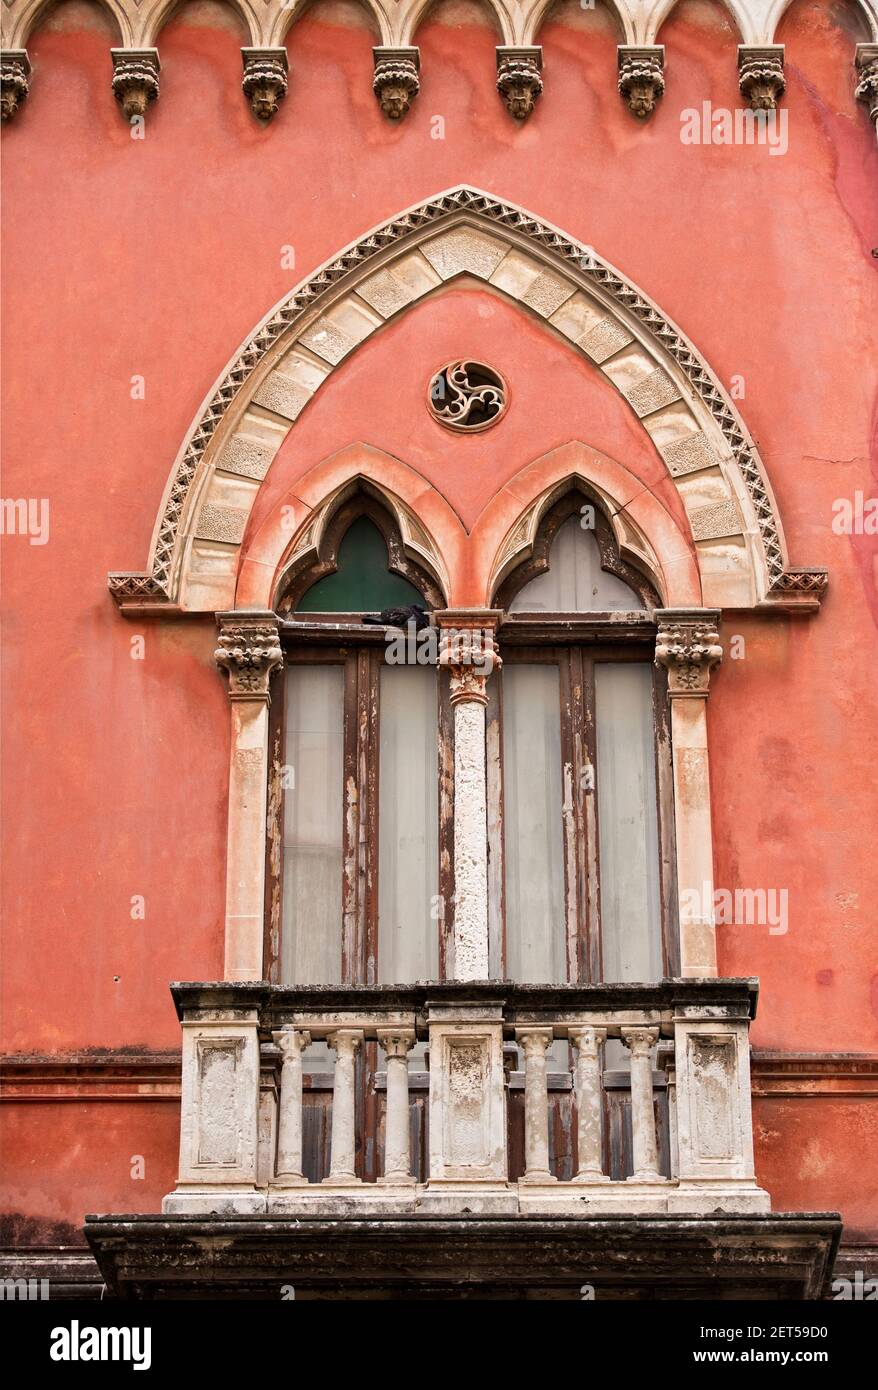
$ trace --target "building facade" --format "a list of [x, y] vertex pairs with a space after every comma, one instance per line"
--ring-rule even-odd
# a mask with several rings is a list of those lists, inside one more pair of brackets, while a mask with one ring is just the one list
[[193, 3], [8, 0], [3, 8], [5, 745], [4, 1268], [67, 1293], [173, 1297], [526, 1297], [699, 1298], [839, 1297], [876, 1271], [878, 984], [875, 961], [878, 590], [878, 292], [878, 11], [870, 0], [572, 3]]

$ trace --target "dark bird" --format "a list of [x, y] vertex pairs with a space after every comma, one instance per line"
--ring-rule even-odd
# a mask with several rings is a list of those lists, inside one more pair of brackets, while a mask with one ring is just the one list
[[386, 609], [377, 614], [364, 614], [361, 620], [367, 624], [380, 625], [405, 629], [410, 623], [414, 623], [415, 630], [419, 631], [430, 626], [430, 617], [421, 605], [414, 604], [406, 607], [397, 607]]

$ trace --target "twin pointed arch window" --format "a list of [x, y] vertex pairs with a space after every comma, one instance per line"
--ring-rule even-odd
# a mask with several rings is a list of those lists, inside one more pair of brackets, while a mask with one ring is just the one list
[[[539, 983], [653, 980], [676, 969], [669, 729], [663, 675], [653, 666], [657, 596], [647, 577], [620, 557], [611, 524], [596, 501], [574, 488], [554, 503], [543, 517], [530, 556], [502, 580], [493, 603], [506, 612], [497, 637], [503, 665], [488, 680], [487, 741], [490, 956], [492, 977]], [[273, 784], [269, 832], [268, 966], [271, 977], [288, 984], [393, 983], [444, 978], [454, 910], [453, 815], [453, 729], [447, 672], [424, 659], [400, 661], [399, 633], [362, 619], [388, 609], [445, 607], [436, 580], [407, 554], [395, 520], [377, 499], [364, 492], [346, 500], [327, 525], [316, 560], [288, 572], [278, 608], [284, 622], [286, 667], [281, 697], [273, 702]]]

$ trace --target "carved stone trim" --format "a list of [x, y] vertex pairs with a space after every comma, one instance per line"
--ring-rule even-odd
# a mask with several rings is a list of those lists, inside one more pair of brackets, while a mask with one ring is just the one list
[[739, 88], [753, 110], [771, 110], [776, 108], [777, 102], [785, 91], [784, 62], [784, 45], [738, 45]]
[[217, 621], [220, 632], [219, 643], [214, 655], [217, 664], [227, 672], [229, 679], [229, 695], [231, 700], [269, 700], [269, 685], [272, 674], [283, 665], [283, 654], [279, 639], [279, 625], [276, 615], [268, 612], [227, 612], [217, 614]]
[[721, 661], [723, 653], [719, 640], [717, 625], [720, 615], [718, 610], [675, 610], [663, 609], [656, 612], [659, 628], [656, 641], [655, 662], [668, 670], [670, 697], [704, 697], [708, 694], [711, 669]]
[[[322, 301], [335, 296], [340, 281], [358, 282], [371, 261], [386, 262], [388, 250], [453, 220], [465, 219], [553, 261], [559, 270], [616, 305], [622, 317], [636, 320], [660, 352], [668, 355], [713, 419], [741, 475], [750, 498], [764, 554], [769, 599], [800, 590], [807, 574], [815, 575], [816, 593], [825, 581], [824, 571], [799, 571], [797, 577], [789, 579], [772, 499], [757, 452], [742, 422], [706, 363], [657, 306], [593, 251], [517, 207], [464, 184], [409, 209], [365, 235], [292, 292], [251, 337], [227, 371], [192, 430], [168, 485], [152, 558], [152, 578], [168, 599], [177, 587], [178, 546], [181, 524], [189, 509], [190, 492], [205, 453], [230, 406], [272, 347], [301, 321], [303, 325], [314, 317]], [[119, 577], [111, 576], [111, 588]]]
[[863, 44], [856, 45], [856, 67], [858, 75], [858, 81], [855, 91], [856, 99], [866, 105], [871, 119], [878, 129], [878, 43]]
[[665, 89], [664, 70], [664, 46], [632, 46], [620, 45], [618, 49], [618, 89], [633, 114], [641, 120], [652, 114]]
[[243, 68], [242, 88], [254, 114], [259, 120], [267, 122], [276, 114], [281, 100], [286, 96], [288, 88], [288, 55], [285, 47], [241, 48]]
[[29, 89], [28, 78], [31, 72], [31, 67], [26, 48], [4, 50], [0, 56], [0, 115], [4, 121], [12, 118], [28, 95]]
[[516, 120], [524, 121], [532, 112], [543, 90], [542, 71], [542, 48], [538, 46], [498, 46], [496, 50], [497, 68], [497, 88], [509, 112]]
[[623, 559], [615, 533], [602, 503], [577, 482], [551, 497], [539, 499], [518, 521], [502, 547], [497, 562], [497, 572], [501, 580], [495, 586], [492, 600], [499, 609], [509, 610], [514, 598], [527, 583], [548, 571], [551, 548], [559, 529], [570, 517], [582, 512], [584, 503], [594, 509], [594, 527], [590, 529], [599, 549], [601, 569], [626, 583], [647, 609], [659, 607], [660, 599], [656, 587], [644, 574]]
[[418, 95], [420, 88], [419, 75], [420, 60], [418, 47], [391, 48], [387, 47], [374, 47], [373, 51], [374, 67], [373, 90], [385, 115], [391, 120], [399, 120], [407, 113], [414, 98]]
[[157, 99], [159, 92], [160, 59], [157, 48], [141, 49], [112, 48], [111, 53], [113, 64], [112, 91], [127, 120], [144, 116], [149, 104]]

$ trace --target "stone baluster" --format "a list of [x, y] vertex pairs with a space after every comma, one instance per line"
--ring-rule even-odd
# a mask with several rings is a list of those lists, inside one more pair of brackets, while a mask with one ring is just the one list
[[523, 1049], [525, 1058], [525, 1170], [523, 1181], [530, 1183], [546, 1183], [556, 1181], [549, 1168], [547, 1062], [547, 1052], [552, 1043], [553, 1031], [551, 1027], [526, 1027], [516, 1029], [516, 1040]]
[[622, 1040], [630, 1050], [631, 1107], [634, 1171], [629, 1181], [642, 1182], [653, 1182], [661, 1180], [658, 1170], [657, 1145], [653, 1096], [651, 1047], [657, 1042], [658, 1030], [654, 1028], [637, 1027], [621, 1029]]
[[574, 1076], [577, 1114], [578, 1167], [575, 1181], [596, 1182], [605, 1180], [602, 1161], [601, 1130], [601, 1046], [606, 1039], [607, 1029], [602, 1027], [584, 1026], [570, 1029], [568, 1035], [576, 1051], [575, 1071]]
[[302, 1122], [303, 1076], [302, 1055], [311, 1043], [310, 1033], [286, 1027], [273, 1032], [273, 1039], [282, 1054], [282, 1064], [279, 1109], [276, 1172], [276, 1179], [284, 1185], [299, 1185], [307, 1182], [302, 1170]]
[[386, 1053], [387, 1073], [385, 1125], [385, 1151], [384, 1174], [378, 1181], [385, 1184], [413, 1184], [415, 1180], [411, 1173], [409, 1105], [408, 1054], [415, 1041], [414, 1029], [378, 1030], [378, 1039]]
[[439, 664], [449, 670], [451, 681], [450, 700], [454, 715], [454, 868], [455, 892], [452, 977], [457, 980], [487, 979], [489, 975], [487, 818], [485, 717], [488, 677], [502, 664], [494, 644], [493, 629], [499, 614], [490, 610], [445, 610], [434, 615], [441, 629]]
[[328, 1036], [327, 1041], [336, 1054], [334, 1078], [331, 1136], [331, 1152], [330, 1173], [325, 1182], [348, 1186], [360, 1184], [355, 1171], [356, 1138], [355, 1117], [355, 1053], [363, 1041], [363, 1030], [342, 1027]]

